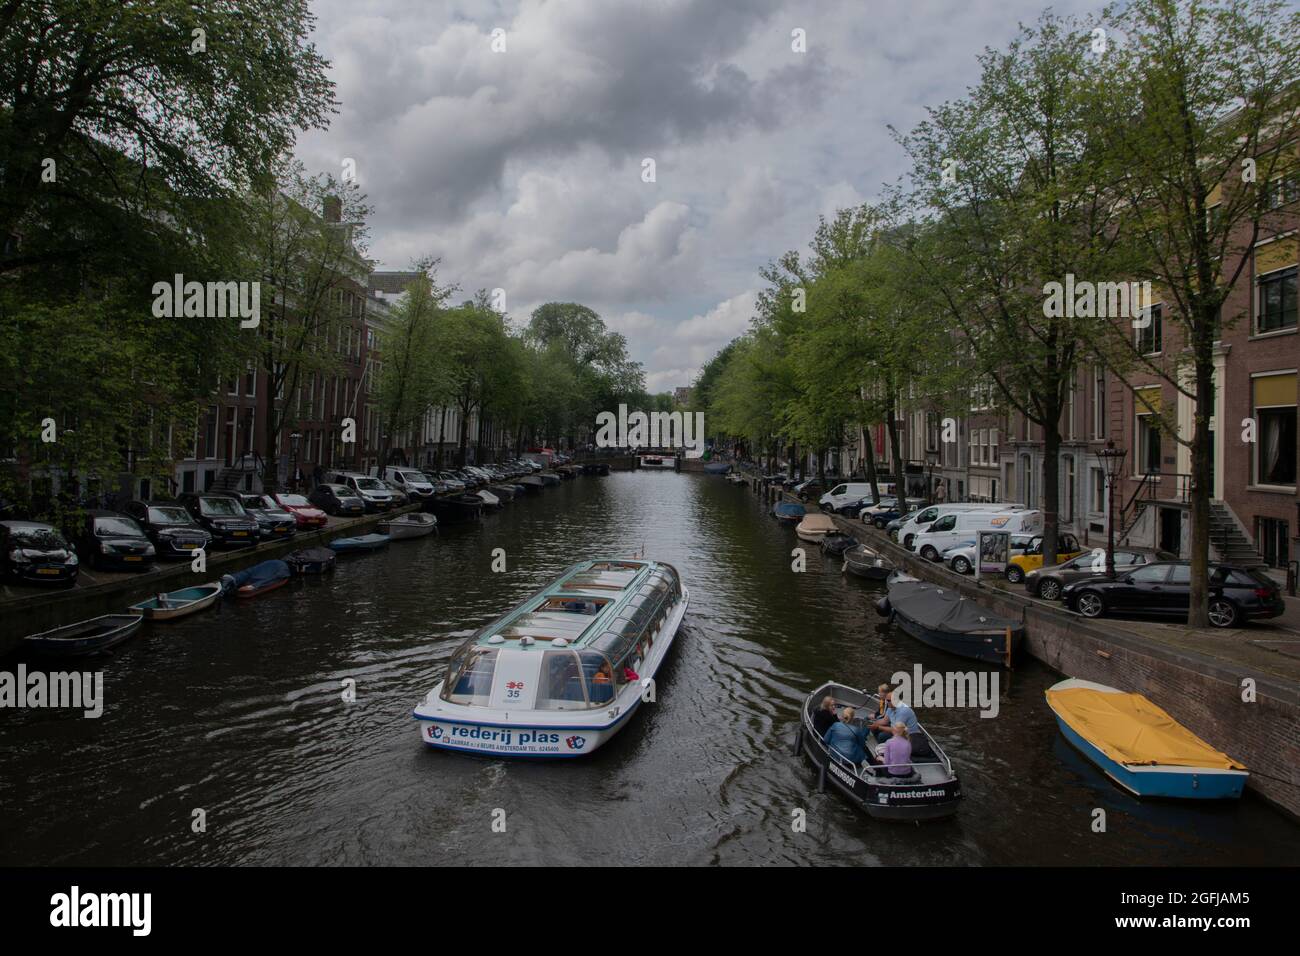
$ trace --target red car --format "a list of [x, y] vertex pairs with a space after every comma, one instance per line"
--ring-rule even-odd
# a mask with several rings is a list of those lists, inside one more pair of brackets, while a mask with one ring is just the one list
[[304, 496], [291, 493], [281, 493], [273, 496], [277, 504], [294, 516], [298, 529], [324, 526], [327, 522], [328, 518], [325, 512], [313, 504]]

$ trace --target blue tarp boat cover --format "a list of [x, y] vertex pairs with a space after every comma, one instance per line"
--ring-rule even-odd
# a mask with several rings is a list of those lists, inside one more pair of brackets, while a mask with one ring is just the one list
[[255, 589], [260, 589], [268, 585], [289, 577], [291, 572], [288, 564], [282, 560], [273, 559], [256, 564], [233, 575], [223, 577], [222, 582], [228, 592], [250, 585]]

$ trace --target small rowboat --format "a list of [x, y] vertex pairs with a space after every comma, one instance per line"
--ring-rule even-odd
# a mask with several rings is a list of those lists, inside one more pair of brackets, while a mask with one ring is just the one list
[[781, 521], [798, 524], [806, 515], [806, 508], [801, 504], [783, 501], [777, 501], [772, 508], [772, 515]]
[[816, 731], [813, 718], [825, 697], [832, 697], [837, 710], [849, 705], [858, 711], [852, 723], [858, 727], [878, 713], [879, 697], [835, 682], [827, 682], [805, 699], [795, 743], [795, 755], [805, 754], [819, 770], [818, 788], [823, 791], [829, 781], [857, 807], [872, 817], [900, 821], [919, 821], [943, 818], [956, 813], [961, 797], [960, 782], [948, 757], [925, 729], [918, 724], [918, 732], [910, 735], [913, 749], [909, 773], [905, 776], [890, 774], [887, 767], [857, 765], [832, 749]]
[[851, 536], [839, 533], [831, 533], [821, 540], [821, 546], [824, 553], [837, 556], [841, 556], [858, 545], [857, 541]]
[[488, 509], [495, 509], [500, 508], [502, 503], [500, 498], [493, 492], [485, 489], [481, 489], [474, 493], [482, 502], [484, 507]]
[[327, 573], [334, 570], [336, 561], [336, 553], [328, 548], [315, 547], [297, 550], [286, 556], [284, 560], [289, 565], [292, 575], [315, 575]]
[[843, 572], [870, 580], [885, 580], [895, 570], [895, 566], [887, 558], [862, 543], [844, 552]]
[[1112, 687], [1078, 679], [1065, 679], [1044, 692], [1064, 737], [1118, 785], [1138, 797], [1165, 797], [1187, 799], [1239, 799], [1249, 774], [1245, 767], [1204, 741], [1143, 695], [1122, 692]]
[[545, 485], [544, 481], [536, 475], [527, 475], [518, 479], [518, 484], [522, 485], [527, 493], [532, 494], [540, 492]]
[[157, 621], [172, 620], [192, 614], [212, 606], [223, 591], [221, 583], [215, 582], [159, 594], [146, 600], [130, 606], [130, 610], [139, 612], [146, 620]]
[[424, 537], [433, 532], [437, 526], [437, 520], [434, 515], [425, 513], [412, 513], [399, 516], [387, 521], [380, 522], [378, 526], [379, 531], [394, 541]]
[[388, 545], [391, 539], [388, 534], [370, 534], [356, 537], [339, 538], [329, 542], [329, 547], [339, 553], [346, 553], [377, 550]]
[[232, 576], [228, 574], [222, 578], [223, 588], [228, 592], [233, 591], [238, 598], [253, 598], [283, 586], [291, 575], [290, 567], [284, 560], [272, 559], [252, 566]]
[[139, 613], [106, 615], [25, 637], [24, 646], [35, 652], [51, 656], [79, 656], [104, 652], [124, 642], [138, 630], [143, 620]]

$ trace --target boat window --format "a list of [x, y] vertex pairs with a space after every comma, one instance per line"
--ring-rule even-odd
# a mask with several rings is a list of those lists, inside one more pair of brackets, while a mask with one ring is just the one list
[[576, 597], [551, 597], [537, 608], [542, 611], [559, 611], [594, 616], [604, 605], [606, 601]]
[[488, 704], [498, 649], [469, 646], [459, 652], [452, 660], [448, 670], [443, 692], [443, 699], [458, 704], [484, 706]]
[[635, 648], [637, 635], [627, 630], [609, 630], [604, 632], [592, 643], [591, 647], [607, 655], [611, 660], [621, 664], [624, 660]]
[[581, 663], [582, 672], [586, 685], [589, 706], [598, 707], [609, 703], [614, 697], [614, 669], [608, 658], [602, 653], [589, 649], [578, 652]]
[[581, 661], [576, 651], [568, 650], [549, 650], [544, 653], [535, 706], [538, 710], [561, 710], [584, 709], [588, 706], [584, 686]]

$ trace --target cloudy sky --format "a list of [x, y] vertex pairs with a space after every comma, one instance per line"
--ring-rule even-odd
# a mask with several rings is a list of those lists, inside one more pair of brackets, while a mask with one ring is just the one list
[[[712, 353], [748, 327], [761, 267], [789, 248], [805, 249], [819, 214], [872, 199], [906, 169], [887, 126], [909, 129], [929, 106], [960, 95], [976, 77], [976, 54], [986, 46], [1003, 47], [1021, 22], [1038, 18], [1042, 0], [315, 0], [317, 44], [332, 63], [341, 109], [329, 131], [303, 137], [298, 153], [311, 168], [339, 173], [344, 158], [355, 159], [358, 181], [372, 203], [371, 254], [386, 268], [403, 268], [424, 254], [442, 256], [442, 278], [466, 290], [502, 288], [513, 320], [522, 325], [535, 305], [554, 300], [583, 302], [628, 337], [633, 357], [645, 365], [650, 392], [688, 384]], [[1052, 5], [1059, 14], [1094, 12], [1100, 0], [1063, 0]], [[656, 182], [642, 181], [645, 158], [654, 159]], [[804, 30], [806, 53], [792, 50], [794, 30]], [[497, 30], [504, 31], [504, 53], [492, 50]]]

